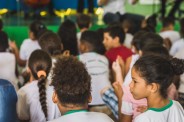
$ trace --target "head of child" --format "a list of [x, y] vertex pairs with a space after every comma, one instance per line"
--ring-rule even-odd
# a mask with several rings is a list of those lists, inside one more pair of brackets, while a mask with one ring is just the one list
[[183, 39], [184, 37], [184, 19], [183, 17], [180, 21], [180, 34]]
[[53, 70], [52, 82], [51, 85], [53, 85], [55, 91], [53, 95], [53, 102], [57, 104], [62, 114], [66, 113], [68, 111], [72, 110], [76, 110], [87, 109], [89, 101], [90, 103], [91, 101], [91, 80], [90, 76], [87, 71], [85, 65], [76, 58], [72, 56], [68, 57], [65, 57], [58, 59], [57, 64], [56, 62], [55, 67]]
[[55, 33], [51, 31], [47, 31], [43, 33], [41, 37], [40, 37], [38, 41], [41, 48], [43, 50], [49, 54], [51, 56], [56, 56], [62, 54], [63, 47], [62, 42], [59, 36]]
[[146, 55], [142, 57], [134, 64], [134, 65], [132, 69], [132, 81], [130, 85], [130, 90], [134, 98], [138, 100], [140, 99], [147, 98], [149, 102], [149, 99], [154, 97], [155, 98], [167, 99], [167, 88], [171, 85], [174, 75], [178, 75], [182, 73], [183, 73], [184, 67], [184, 61], [174, 58], [173, 59], [169, 59], [161, 56], [155, 55]]
[[52, 65], [50, 56], [45, 51], [39, 50], [35, 50], [30, 56], [28, 62], [28, 71], [31, 75], [31, 79], [34, 80], [38, 80], [38, 85], [37, 83], [39, 90], [40, 103], [43, 111], [43, 112], [45, 116], [46, 119], [48, 115], [47, 114], [47, 110], [46, 93], [46, 80], [49, 73]]
[[150, 32], [142, 31], [140, 31], [135, 34], [131, 43], [132, 47], [131, 47], [133, 52], [138, 54], [141, 55], [142, 53], [142, 49], [148, 45], [158, 44], [159, 45], [163, 45], [163, 41], [162, 37], [161, 37], [157, 34]]
[[6, 33], [2, 31], [0, 31], [0, 52], [6, 52], [9, 47], [8, 41], [8, 37]]
[[104, 38], [103, 43], [107, 51], [113, 48], [116, 48], [122, 45], [123, 45], [125, 38], [125, 33], [123, 29], [121, 28], [123, 27], [117, 26], [113, 26], [106, 28], [104, 31]]
[[3, 22], [1, 18], [0, 20], [0, 31], [2, 31], [3, 27]]
[[97, 52], [98, 54], [98, 48], [100, 45], [100, 41], [101, 43], [99, 35], [98, 36], [97, 32], [93, 31], [84, 31], [81, 36], [80, 42], [79, 49], [81, 53], [92, 52]]
[[163, 25], [163, 30], [174, 30], [174, 25], [175, 23], [173, 19], [168, 17], [169, 18], [165, 18], [162, 23]]
[[77, 25], [81, 32], [82, 32], [89, 29], [91, 25], [91, 20], [90, 16], [83, 14], [81, 14], [78, 16], [76, 22], [77, 20]]
[[74, 22], [70, 20], [65, 20], [61, 25], [59, 28], [58, 33], [58, 34], [62, 41], [63, 45], [63, 49], [65, 50], [69, 50], [71, 55], [76, 55], [74, 56], [78, 55], [79, 52], [78, 51], [77, 37], [76, 34], [77, 30], [76, 32], [76, 26]]
[[46, 30], [46, 26], [40, 21], [34, 21], [30, 24], [29, 29], [29, 35], [30, 39], [34, 40], [38, 40], [40, 35], [42, 32], [42, 31]]

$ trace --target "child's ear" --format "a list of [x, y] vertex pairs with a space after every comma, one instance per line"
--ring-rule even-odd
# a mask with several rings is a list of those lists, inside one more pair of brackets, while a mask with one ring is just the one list
[[54, 103], [58, 103], [58, 97], [55, 91], [54, 91], [52, 96], [52, 100]]
[[143, 54], [142, 50], [139, 50], [138, 52], [139, 56], [142, 56]]
[[90, 93], [90, 97], [88, 99], [88, 103], [91, 103], [92, 99], [92, 95]]
[[120, 43], [120, 41], [119, 37], [116, 36], [113, 41], [117, 43]]
[[151, 86], [150, 91], [153, 93], [157, 93], [155, 92], [159, 91], [159, 85], [155, 83], [151, 83]]

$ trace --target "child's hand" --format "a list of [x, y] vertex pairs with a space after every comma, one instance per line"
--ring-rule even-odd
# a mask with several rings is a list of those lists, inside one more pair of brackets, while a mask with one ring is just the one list
[[15, 42], [16, 41], [10, 41], [9, 43], [9, 47], [13, 49], [14, 51], [18, 50], [17, 46]]
[[116, 95], [118, 98], [119, 99], [121, 99], [123, 95], [123, 91], [122, 86], [120, 82], [117, 81], [112, 84]]
[[118, 57], [114, 63], [113, 61], [112, 68], [115, 73], [121, 73], [122, 71], [120, 66], [120, 62], [118, 61], [120, 61]]
[[147, 106], [138, 106], [137, 110], [135, 111], [143, 113], [144, 112], [147, 110]]

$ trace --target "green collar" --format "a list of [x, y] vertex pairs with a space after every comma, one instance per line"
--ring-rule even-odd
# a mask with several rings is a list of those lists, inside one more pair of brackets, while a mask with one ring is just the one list
[[174, 101], [170, 100], [169, 104], [168, 104], [165, 106], [161, 108], [148, 108], [148, 110], [156, 111], [157, 112], [161, 112], [171, 107], [173, 103], [173, 102]]
[[66, 115], [78, 112], [87, 112], [87, 110], [69, 110], [71, 111], [67, 111], [64, 115]]

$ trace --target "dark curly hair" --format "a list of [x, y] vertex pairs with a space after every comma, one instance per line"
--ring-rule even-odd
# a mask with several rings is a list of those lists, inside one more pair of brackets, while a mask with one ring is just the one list
[[175, 75], [179, 75], [183, 73], [184, 71], [184, 60], [182, 60], [175, 58], [169, 58], [171, 59], [162, 56], [162, 57], [158, 55], [153, 55], [154, 54], [150, 55], [146, 55], [142, 57], [135, 63], [133, 68], [138, 72], [140, 76], [144, 78], [144, 79], [148, 84], [152, 83], [156, 83], [160, 85], [160, 94], [163, 98], [167, 98], [167, 88], [171, 85], [173, 78]]
[[[47, 116], [48, 116], [47, 112], [46, 91], [46, 80], [52, 66], [52, 64], [50, 56], [45, 52], [41, 50], [35, 50], [30, 56], [28, 63], [28, 67], [29, 67], [33, 76], [37, 81], [38, 79], [38, 85], [37, 83], [39, 90], [39, 97], [40, 103], [46, 119], [47, 121]], [[46, 75], [46, 77], [42, 75], [41, 77], [38, 77], [37, 74], [38, 71], [42, 71], [41, 70], [45, 71]]]
[[71, 104], [81, 106], [87, 103], [88, 103], [88, 99], [90, 98], [91, 90], [91, 78], [86, 69], [85, 65], [76, 58], [72, 56], [68, 57], [65, 57], [58, 59], [54, 69], [53, 70], [52, 81], [51, 85], [53, 85], [59, 100], [63, 105]]

